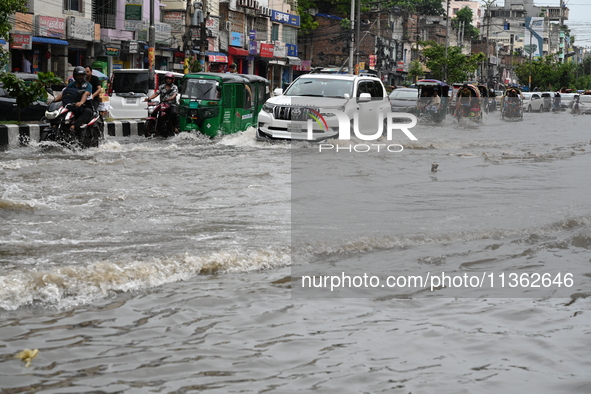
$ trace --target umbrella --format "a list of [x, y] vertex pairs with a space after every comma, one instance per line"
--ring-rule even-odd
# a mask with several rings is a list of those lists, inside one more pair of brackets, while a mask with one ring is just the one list
[[92, 75], [99, 77], [99, 79], [105, 79], [105, 80], [109, 79], [109, 77], [100, 71], [93, 69], [92, 71]]

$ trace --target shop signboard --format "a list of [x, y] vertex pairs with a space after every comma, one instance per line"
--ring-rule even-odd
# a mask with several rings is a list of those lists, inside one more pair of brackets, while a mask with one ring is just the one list
[[297, 57], [298, 55], [298, 46], [293, 44], [286, 44], [287, 50], [287, 56], [293, 57]]
[[290, 25], [299, 27], [300, 25], [300, 18], [299, 16], [281, 12], [280, 11], [272, 10], [271, 21]]
[[276, 41], [275, 44], [273, 54], [275, 57], [284, 58], [287, 56], [287, 53], [285, 45], [281, 42], [280, 41]]
[[142, 20], [142, 0], [125, 0], [125, 20], [129, 20], [140, 21]]
[[377, 57], [376, 55], [369, 55], [369, 68], [371, 69], [375, 69]]
[[258, 49], [257, 46], [258, 42], [254, 40], [250, 40], [249, 43], [249, 54], [251, 55], [255, 55], [258, 53], [257, 50]]
[[260, 52], [260, 56], [263, 57], [269, 58], [273, 58], [274, 46], [273, 44], [267, 44], [263, 43], [259, 46], [261, 46]]
[[235, 46], [242, 47], [243, 45], [243, 33], [231, 32], [231, 39], [230, 44], [231, 46]]
[[66, 26], [65, 19], [61, 18], [37, 15], [36, 18], [37, 18], [36, 35], [41, 37], [45, 37], [63, 39], [66, 35]]
[[92, 41], [95, 35], [94, 28], [95, 26], [93, 21], [89, 19], [78, 17], [71, 16], [68, 18], [68, 22], [67, 39], [75, 39], [87, 41]]
[[11, 34], [12, 41], [10, 44], [10, 48], [15, 49], [29, 50], [33, 48], [31, 44], [32, 40], [32, 36], [30, 35], [18, 34]]
[[176, 11], [172, 11], [163, 13], [163, 22], [169, 24], [171, 27], [171, 32], [177, 33], [178, 32], [183, 32], [185, 27], [185, 22], [184, 18], [185, 14], [184, 12]]

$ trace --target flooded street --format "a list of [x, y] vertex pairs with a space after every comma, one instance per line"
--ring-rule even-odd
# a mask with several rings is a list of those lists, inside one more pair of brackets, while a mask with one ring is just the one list
[[[3, 393], [228, 393], [232, 392], [411, 393], [590, 393], [591, 346], [591, 135], [588, 116], [526, 112], [523, 122], [503, 122], [499, 112], [492, 112], [480, 125], [458, 128], [449, 116], [442, 125], [419, 125], [411, 130], [419, 141], [410, 141], [400, 132], [393, 142], [405, 147], [401, 153], [318, 152], [318, 145], [255, 142], [254, 130], [213, 140], [184, 133], [168, 140], [108, 137], [101, 147], [75, 153], [58, 147], [27, 146], [0, 152], [0, 385]], [[301, 288], [301, 276], [335, 274], [416, 275], [426, 273], [525, 273], [571, 274], [572, 284], [536, 289], [528, 287], [471, 289], [347, 289], [340, 292]], [[40, 350], [29, 368], [13, 356], [25, 348]]]

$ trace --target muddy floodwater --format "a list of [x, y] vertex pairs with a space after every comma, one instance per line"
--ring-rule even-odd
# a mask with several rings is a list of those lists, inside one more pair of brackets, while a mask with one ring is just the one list
[[[362, 161], [345, 151], [319, 153], [317, 145], [256, 142], [253, 130], [212, 140], [185, 133], [167, 140], [108, 137], [100, 147], [80, 152], [34, 144], [0, 152], [0, 385], [2, 393], [297, 393], [581, 393], [591, 393], [591, 138], [590, 117], [547, 113], [526, 113], [522, 122], [504, 122], [496, 111], [474, 127], [459, 127], [449, 118], [439, 125], [421, 124], [411, 130], [418, 140], [413, 142], [400, 133], [392, 142], [404, 146], [403, 152], [367, 151]], [[301, 276], [331, 274], [407, 275], [429, 274], [508, 275], [514, 273], [540, 276], [538, 289], [518, 280], [516, 288], [492, 288], [449, 287], [392, 289], [351, 288], [344, 292], [301, 288]], [[29, 367], [13, 356], [25, 348], [40, 350]], [[541, 282], [545, 272], [552, 281]]]

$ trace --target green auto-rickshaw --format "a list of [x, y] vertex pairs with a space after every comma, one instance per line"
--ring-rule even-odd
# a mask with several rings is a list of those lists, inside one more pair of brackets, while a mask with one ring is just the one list
[[266, 79], [257, 76], [227, 73], [204, 73], [186, 74], [181, 81], [179, 113], [179, 131], [184, 132], [197, 131], [205, 135], [212, 137], [222, 134], [229, 134], [245, 130], [249, 127], [257, 127], [258, 112], [268, 97], [269, 83]]

